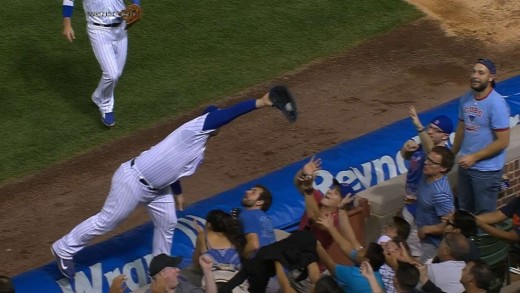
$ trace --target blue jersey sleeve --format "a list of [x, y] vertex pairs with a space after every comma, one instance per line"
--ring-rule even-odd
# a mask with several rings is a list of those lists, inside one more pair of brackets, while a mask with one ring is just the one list
[[73, 16], [72, 15], [74, 3], [72, 0], [63, 0], [62, 13], [62, 14], [64, 18], [69, 17], [69, 18]]

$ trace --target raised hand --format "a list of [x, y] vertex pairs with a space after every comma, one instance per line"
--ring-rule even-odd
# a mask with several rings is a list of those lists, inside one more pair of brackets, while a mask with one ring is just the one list
[[346, 208], [349, 204], [355, 200], [355, 194], [351, 193], [349, 193], [344, 197], [338, 205], [338, 208], [341, 209]]
[[369, 278], [375, 277], [373, 269], [368, 261], [364, 261], [361, 263], [360, 270], [361, 274], [366, 278], [368, 279]]
[[306, 175], [314, 175], [315, 172], [321, 170], [321, 166], [322, 160], [318, 158], [316, 160], [315, 156], [312, 156], [309, 162], [305, 164], [302, 170], [305, 176]]
[[409, 109], [409, 114], [412, 121], [412, 122], [417, 129], [418, 130], [422, 129], [423, 127], [422, 123], [421, 122], [418, 117], [416, 110], [414, 106], [410, 106]]
[[321, 225], [328, 229], [332, 228], [334, 225], [334, 220], [332, 216], [332, 214], [323, 214], [321, 217], [320, 216], [316, 222]]
[[208, 256], [203, 254], [199, 258], [199, 263], [203, 271], [207, 271], [212, 269], [213, 264], [213, 260]]
[[410, 139], [411, 140], [406, 141], [406, 143], [404, 145], [404, 150], [407, 152], [412, 152], [416, 151], [419, 147], [419, 145], [414, 141]]

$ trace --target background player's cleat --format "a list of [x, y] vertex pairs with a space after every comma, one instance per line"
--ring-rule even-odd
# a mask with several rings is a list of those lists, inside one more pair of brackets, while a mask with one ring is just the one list
[[53, 247], [51, 245], [51, 251], [54, 256], [55, 257], [58, 268], [62, 274], [64, 276], [69, 279], [73, 279], [75, 274], [75, 268], [74, 263], [72, 259], [65, 259], [61, 257], [55, 252]]
[[104, 124], [109, 127], [114, 126], [115, 124], [115, 119], [114, 112], [111, 112], [107, 113], [101, 113], [101, 119], [103, 123]]
[[269, 99], [273, 104], [273, 106], [277, 108], [282, 111], [282, 112], [290, 122], [295, 122], [297, 118], [297, 109], [295, 101], [292, 95], [289, 91], [285, 86], [279, 86], [281, 85], [272, 87], [269, 91]]

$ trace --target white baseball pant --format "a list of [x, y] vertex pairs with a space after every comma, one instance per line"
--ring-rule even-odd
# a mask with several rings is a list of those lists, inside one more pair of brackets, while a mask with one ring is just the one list
[[170, 186], [154, 192], [138, 181], [140, 177], [135, 169], [131, 168], [129, 161], [121, 165], [115, 173], [112, 179], [111, 189], [102, 209], [99, 213], [82, 222], [71, 231], [53, 244], [54, 251], [61, 257], [66, 259], [70, 259], [78, 252], [85, 247], [88, 242], [94, 237], [103, 234], [112, 230], [132, 213], [139, 204], [146, 204], [148, 213], [154, 223], [153, 246], [152, 255], [157, 255], [162, 253], [171, 254], [173, 234], [177, 221], [175, 204]]
[[116, 27], [101, 27], [88, 22], [87, 29], [92, 48], [102, 70], [102, 76], [97, 87], [92, 96], [92, 99], [102, 113], [106, 113], [113, 112], [114, 106], [114, 90], [119, 78], [123, 71], [126, 62], [128, 41], [127, 32], [125, 29], [125, 22]]

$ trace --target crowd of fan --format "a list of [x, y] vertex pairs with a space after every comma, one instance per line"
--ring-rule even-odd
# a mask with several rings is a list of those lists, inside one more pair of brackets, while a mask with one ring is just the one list
[[[505, 148], [509, 145], [509, 112], [504, 109], [505, 102], [494, 90], [496, 68], [489, 59], [479, 59], [474, 65], [471, 77], [471, 91], [461, 97], [458, 122], [453, 145], [448, 142], [454, 127], [452, 121], [445, 115], [437, 116], [424, 128], [413, 106], [409, 108], [411, 120], [419, 135], [405, 142], [401, 150], [402, 157], [410, 161], [404, 193], [404, 205], [401, 215], [394, 217], [384, 228], [379, 238], [365, 245], [358, 239], [349, 217], [366, 206], [366, 201], [357, 197], [350, 185], [335, 180], [324, 194], [314, 188], [315, 175], [321, 170], [321, 159], [312, 157], [295, 175], [294, 185], [304, 198], [305, 211], [297, 231], [277, 236], [267, 212], [272, 204], [272, 195], [266, 186], [257, 185], [246, 191], [239, 208], [229, 211], [213, 210], [207, 214], [205, 227], [199, 227], [191, 266], [181, 271], [178, 267], [183, 259], [163, 254], [154, 256], [149, 266], [151, 285], [132, 292], [274, 293], [313, 292], [375, 292], [438, 292], [459, 293], [488, 292], [498, 277], [489, 265], [480, 259], [480, 250], [475, 240], [481, 232], [508, 242], [520, 242], [520, 196], [496, 210], [496, 203], [503, 172]], [[447, 175], [457, 162], [458, 168], [457, 198], [453, 193]], [[111, 293], [125, 293], [124, 275], [113, 279]], [[8, 278], [0, 277], [0, 292], [15, 292]], [[514, 220], [512, 230], [502, 230], [493, 225], [509, 218]], [[330, 250], [334, 242], [351, 262], [346, 263]], [[518, 284], [514, 283], [507, 287], [502, 288], [503, 292], [520, 292]], [[482, 118], [487, 122], [475, 126], [476, 121]]]

